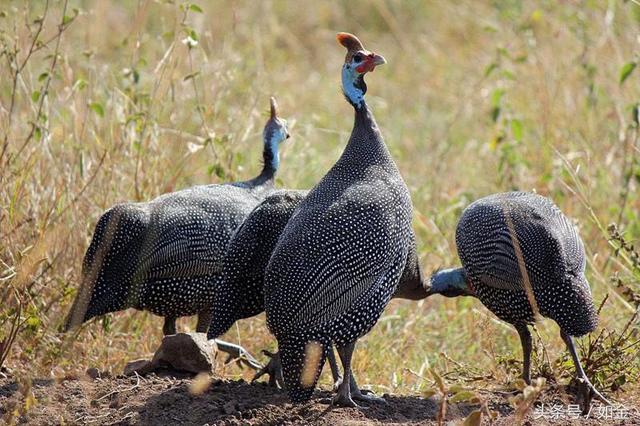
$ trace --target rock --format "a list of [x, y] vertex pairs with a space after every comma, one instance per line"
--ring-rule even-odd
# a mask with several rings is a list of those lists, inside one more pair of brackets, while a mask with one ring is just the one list
[[121, 405], [121, 401], [120, 396], [116, 394], [110, 402], [109, 407], [110, 408], [115, 409], [120, 407]]
[[89, 367], [86, 371], [86, 375], [92, 379], [93, 380], [94, 380], [100, 377], [100, 373], [98, 369], [94, 367], [90, 368]]
[[139, 359], [128, 362], [124, 369], [123, 374], [128, 376], [137, 373], [141, 375], [147, 374], [155, 369], [155, 367], [150, 360], [143, 359]]
[[165, 336], [160, 347], [156, 352], [153, 358], [152, 363], [159, 365], [166, 364], [175, 369], [194, 373], [205, 372], [212, 372], [215, 364], [215, 359], [216, 349], [215, 344], [208, 341], [205, 333], [177, 333], [179, 334]]
[[212, 372], [215, 365], [215, 356], [217, 349], [214, 341], [208, 341], [205, 333], [179, 333], [177, 334], [164, 336], [161, 344], [151, 361], [143, 360], [138, 360], [128, 363], [124, 372], [125, 375], [130, 375], [136, 372], [139, 374], [146, 374], [165, 366], [169, 367], [173, 369], [197, 374], [201, 372]]
[[237, 401], [235, 400], [231, 400], [229, 401], [223, 405], [223, 409], [222, 407], [224, 413], [229, 415], [234, 414], [238, 411], [236, 407], [237, 403]]

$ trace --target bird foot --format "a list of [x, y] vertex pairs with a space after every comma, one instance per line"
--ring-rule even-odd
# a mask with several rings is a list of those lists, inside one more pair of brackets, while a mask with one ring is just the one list
[[284, 382], [283, 378], [281, 361], [278, 353], [272, 353], [266, 350], [263, 350], [262, 353], [270, 358], [269, 362], [262, 368], [258, 371], [252, 380], [252, 383], [257, 381], [261, 377], [266, 374], [270, 375], [268, 383], [270, 387], [283, 388], [284, 386]]
[[352, 398], [357, 401], [370, 402], [384, 404], [388, 404], [384, 398], [377, 396], [371, 391], [367, 390], [362, 390], [358, 389], [354, 391], [353, 389], [351, 390]]
[[582, 414], [585, 415], [589, 412], [594, 394], [591, 389], [585, 381], [578, 379], [577, 392], [578, 401], [580, 406], [582, 410]]
[[362, 408], [362, 407], [355, 403], [351, 396], [351, 395], [343, 393], [339, 393], [332, 399], [331, 403], [333, 406], [344, 407], [358, 408]]
[[246, 366], [255, 370], [259, 370], [263, 368], [262, 364], [257, 361], [252, 355], [241, 346], [219, 340], [216, 339], [215, 342], [219, 351], [227, 353], [229, 355], [225, 361], [225, 365], [237, 358], [240, 366]]
[[577, 386], [576, 384], [577, 398], [578, 402], [582, 410], [582, 414], [585, 415], [589, 413], [593, 399], [596, 398], [608, 406], [613, 404], [603, 396], [591, 383], [588, 379], [576, 377]]

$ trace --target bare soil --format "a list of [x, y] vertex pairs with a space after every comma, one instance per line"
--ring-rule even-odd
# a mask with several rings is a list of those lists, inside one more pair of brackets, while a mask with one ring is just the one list
[[[440, 401], [437, 397], [425, 399], [419, 396], [405, 395], [384, 395], [388, 404], [374, 404], [358, 409], [332, 407], [327, 403], [333, 393], [326, 391], [317, 391], [311, 403], [292, 405], [283, 391], [269, 387], [265, 383], [250, 384], [244, 381], [214, 380], [206, 391], [195, 396], [190, 389], [192, 376], [174, 372], [164, 372], [143, 377], [111, 377], [98, 374], [98, 377], [68, 377], [61, 380], [35, 380], [30, 391], [22, 385], [18, 385], [11, 377], [0, 379], [0, 420], [29, 424], [156, 425], [190, 424], [245, 425], [315, 424], [326, 425], [413, 424], [435, 424]], [[530, 413], [525, 424], [541, 425], [550, 424], [564, 425], [571, 424], [590, 425], [613, 424], [640, 425], [640, 411], [635, 403], [628, 402], [624, 404], [631, 411], [625, 420], [579, 419], [534, 419], [534, 413]], [[514, 411], [504, 394], [489, 394], [490, 408], [499, 414], [495, 425], [515, 425]], [[446, 424], [461, 424], [468, 415], [479, 407], [469, 404], [447, 404]], [[552, 389], [545, 392], [545, 403], [567, 405], [566, 395]], [[25, 398], [31, 391], [36, 400]]]

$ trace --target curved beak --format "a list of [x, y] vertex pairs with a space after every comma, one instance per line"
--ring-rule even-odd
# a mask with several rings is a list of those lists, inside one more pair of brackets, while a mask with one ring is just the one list
[[382, 65], [387, 63], [386, 59], [383, 56], [373, 53], [373, 58], [372, 56], [374, 66]]
[[384, 57], [380, 55], [374, 53], [370, 53], [366, 58], [365, 62], [362, 66], [357, 69], [360, 72], [373, 72], [376, 66], [381, 65], [387, 63]]

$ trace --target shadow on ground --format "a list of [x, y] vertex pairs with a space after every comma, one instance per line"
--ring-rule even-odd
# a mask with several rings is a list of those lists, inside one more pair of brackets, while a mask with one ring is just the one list
[[[386, 423], [428, 423], [434, 419], [439, 405], [432, 399], [424, 399], [412, 396], [386, 396], [387, 404], [371, 404], [360, 409], [331, 407], [328, 402], [332, 396], [330, 392], [318, 391], [310, 403], [295, 405], [289, 403], [285, 393], [262, 384], [249, 384], [243, 381], [231, 382], [220, 381], [213, 384], [207, 392], [197, 396], [191, 395], [186, 384], [174, 387], [151, 397], [137, 410], [137, 420], [142, 424], [156, 424], [160, 422], [187, 424], [306, 424], [353, 424], [377, 422]], [[450, 410], [448, 419], [453, 420], [465, 417], [473, 408], [468, 406], [461, 410], [457, 408]]]
[[[251, 384], [241, 381], [214, 380], [206, 391], [198, 395], [191, 393], [192, 376], [171, 372], [163, 372], [143, 377], [111, 377], [103, 375], [93, 378], [87, 376], [66, 378], [62, 380], [36, 380], [27, 392], [31, 392], [35, 398], [25, 412], [25, 386], [18, 386], [12, 378], [0, 379], [0, 423], [59, 424], [125, 425], [133, 424], [152, 425], [196, 424], [237, 425], [317, 424], [322, 425], [347, 424], [352, 425], [381, 424], [434, 424], [439, 406], [439, 400], [435, 398], [425, 399], [417, 396], [385, 395], [388, 404], [371, 404], [360, 409], [331, 407], [327, 403], [332, 396], [331, 392], [317, 391], [310, 403], [296, 405], [289, 403], [285, 393], [261, 383]], [[491, 409], [498, 413], [497, 425], [515, 425], [513, 410], [504, 397], [495, 395], [490, 401]], [[446, 419], [449, 424], [460, 424], [477, 406], [465, 404], [448, 404]], [[579, 419], [574, 422], [530, 421], [531, 424], [603, 424], [592, 420]], [[631, 422], [614, 422], [606, 424], [639, 424]]]

